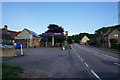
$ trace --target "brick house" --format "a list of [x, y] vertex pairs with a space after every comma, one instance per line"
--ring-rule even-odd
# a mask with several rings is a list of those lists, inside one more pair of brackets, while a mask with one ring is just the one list
[[120, 41], [120, 31], [118, 29], [110, 30], [110, 28], [108, 28], [108, 31], [103, 34], [102, 34], [97, 38], [98, 44], [102, 47], [107, 47], [111, 48], [111, 44], [110, 39], [116, 39], [119, 43]]
[[[14, 31], [11, 31], [7, 29], [7, 25], [4, 26], [4, 28], [0, 29], [0, 42], [1, 44], [13, 44], [14, 38], [16, 38], [14, 37], [16, 35], [17, 32]], [[14, 36], [13, 36], [14, 35]]]

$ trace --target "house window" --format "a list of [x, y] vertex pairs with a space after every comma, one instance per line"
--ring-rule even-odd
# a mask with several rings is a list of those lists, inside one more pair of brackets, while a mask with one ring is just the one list
[[118, 37], [118, 34], [114, 34], [115, 37]]

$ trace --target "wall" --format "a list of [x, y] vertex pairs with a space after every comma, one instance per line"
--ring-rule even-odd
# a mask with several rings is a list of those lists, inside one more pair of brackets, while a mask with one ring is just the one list
[[33, 45], [37, 47], [40, 47], [40, 44], [38, 39], [36, 40], [34, 40], [34, 44]]
[[[23, 43], [24, 44], [23, 47], [26, 48], [27, 46], [27, 40], [23, 39], [16, 39], [15, 42], [18, 43]], [[36, 46], [37, 48], [40, 47], [39, 43], [39, 39], [35, 39], [31, 41], [33, 42], [32, 47]], [[28, 40], [28, 47], [30, 47], [30, 40]]]
[[[16, 48], [4, 48], [0, 49], [1, 50], [2, 50], [2, 56], [1, 54], [0, 57], [10, 57], [14, 56], [16, 52], [15, 49]], [[0, 52], [1, 52], [1, 51], [0, 51]]]
[[110, 40], [111, 39], [118, 39], [119, 35], [118, 37], [116, 37], [113, 35], [116, 34], [120, 35], [120, 31], [116, 30], [114, 31], [108, 36]]

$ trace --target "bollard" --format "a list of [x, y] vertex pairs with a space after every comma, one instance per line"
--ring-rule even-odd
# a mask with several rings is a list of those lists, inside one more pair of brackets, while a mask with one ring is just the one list
[[52, 49], [54, 47], [53, 43], [52, 45]]
[[21, 47], [21, 55], [23, 55], [22, 44], [20, 45]]
[[63, 49], [64, 50], [65, 50], [64, 46]]

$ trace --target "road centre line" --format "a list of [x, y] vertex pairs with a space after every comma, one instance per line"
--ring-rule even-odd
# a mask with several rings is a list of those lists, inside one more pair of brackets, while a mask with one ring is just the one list
[[99, 76], [92, 70], [91, 71], [94, 75], [95, 76], [100, 80], [101, 80]]
[[85, 63], [85, 64], [87, 67], [89, 66]]
[[[91, 71], [93, 75], [100, 80], [101, 80], [100, 77], [92, 70]], [[85, 63], [83, 61], [81, 62], [83, 66], [86, 68], [87, 71], [89, 72], [86, 66], [89, 66]], [[74, 50], [74, 48], [72, 47], [72, 44], [71, 47], [73, 50], [78, 55], [78, 53]], [[82, 61], [83, 59], [81, 58]], [[85, 65], [87, 65], [85, 66]]]
[[83, 61], [82, 57], [81, 60]]
[[114, 64], [118, 65], [119, 67], [120, 65], [120, 64], [115, 62]]

